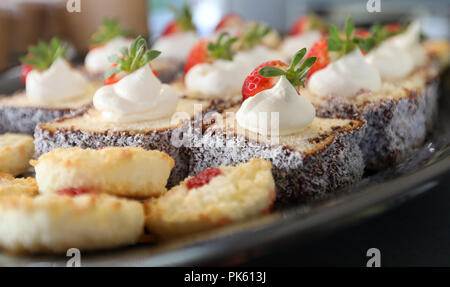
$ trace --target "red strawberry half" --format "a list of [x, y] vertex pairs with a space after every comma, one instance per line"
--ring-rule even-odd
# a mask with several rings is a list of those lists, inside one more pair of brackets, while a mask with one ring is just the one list
[[280, 61], [270, 61], [262, 64], [255, 69], [253, 71], [245, 80], [242, 89], [243, 100], [245, 100], [250, 97], [251, 97], [264, 90], [272, 88], [277, 82], [279, 78], [271, 77], [265, 77], [259, 74], [259, 70], [264, 67], [269, 66], [274, 67], [285, 70], [289, 66], [285, 63]]
[[185, 74], [194, 66], [201, 63], [211, 62], [211, 61], [208, 57], [208, 52], [207, 47], [208, 41], [205, 39], [200, 41], [192, 47], [185, 62], [184, 73]]
[[264, 90], [270, 89], [275, 86], [281, 76], [285, 76], [288, 81], [295, 87], [304, 86], [305, 82], [304, 81], [311, 67], [317, 58], [312, 57], [302, 60], [306, 53], [306, 48], [303, 48], [296, 53], [290, 65], [280, 61], [272, 61], [266, 62], [257, 67], [245, 80], [242, 89], [243, 101], [251, 97]]
[[328, 44], [326, 40], [324, 39], [320, 39], [322, 40], [317, 41], [311, 48], [307, 55], [307, 57], [316, 57], [316, 61], [311, 67], [308, 74], [307, 78], [310, 78], [312, 74], [326, 67], [330, 62], [330, 58], [328, 52]]
[[21, 71], [20, 69], [21, 75], [21, 79], [24, 85], [26, 85], [26, 80], [27, 76], [33, 69], [33, 67], [27, 64], [23, 63], [21, 66]]

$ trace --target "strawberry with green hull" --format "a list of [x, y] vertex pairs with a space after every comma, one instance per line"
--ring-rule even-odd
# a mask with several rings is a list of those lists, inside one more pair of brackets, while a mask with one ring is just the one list
[[262, 64], [255, 69], [246, 79], [242, 88], [243, 101], [254, 96], [264, 90], [273, 88], [276, 84], [281, 76], [285, 76], [288, 81], [298, 90], [299, 86], [305, 87], [305, 80], [311, 68], [317, 59], [314, 57], [309, 57], [302, 62], [301, 62], [306, 53], [306, 48], [304, 48], [298, 51], [290, 65], [280, 61], [270, 61]]
[[192, 14], [188, 5], [186, 4], [180, 9], [179, 10], [172, 6], [171, 9], [175, 15], [175, 19], [168, 24], [164, 30], [162, 34], [164, 36], [187, 31], [195, 31], [196, 29], [195, 25], [193, 23], [192, 18]]
[[228, 33], [222, 33], [215, 42], [207, 41], [209, 40], [204, 39], [198, 42], [191, 50], [186, 60], [184, 71], [185, 76], [191, 68], [198, 64], [205, 63], [211, 63], [215, 60], [220, 59], [231, 61], [235, 53], [231, 46], [238, 40], [236, 37], [230, 37]]
[[38, 45], [29, 47], [29, 52], [26, 56], [19, 58], [22, 63], [21, 70], [21, 78], [23, 83], [26, 84], [26, 79], [29, 73], [33, 70], [43, 71], [49, 68], [57, 58], [65, 58], [67, 51], [67, 47], [62, 44], [60, 39], [56, 37], [51, 39], [50, 44], [40, 41]]
[[310, 14], [302, 17], [295, 21], [291, 28], [289, 33], [291, 36], [296, 35], [302, 34], [310, 31], [314, 31], [317, 30], [322, 33], [326, 33], [327, 29], [327, 26], [325, 22], [318, 16], [314, 14]]
[[90, 41], [91, 47], [85, 59], [85, 67], [89, 74], [95, 79], [100, 78], [101, 75], [108, 69], [109, 65], [108, 57], [119, 52], [120, 48], [127, 47], [131, 44], [132, 40], [128, 37], [131, 33], [127, 31], [120, 25], [119, 21], [114, 19], [104, 18], [102, 24], [92, 36]]
[[[147, 43], [145, 39], [140, 36], [139, 35], [131, 45], [129, 49], [125, 47], [121, 49], [121, 55], [112, 55], [109, 59], [112, 64], [110, 68], [106, 72], [104, 78], [105, 78], [104, 85], [110, 85], [116, 83], [122, 78], [126, 75], [131, 73], [137, 70], [147, 64], [151, 67], [150, 62], [161, 54], [161, 51], [152, 50], [148, 50]], [[159, 75], [156, 72], [152, 70], [156, 77]]]

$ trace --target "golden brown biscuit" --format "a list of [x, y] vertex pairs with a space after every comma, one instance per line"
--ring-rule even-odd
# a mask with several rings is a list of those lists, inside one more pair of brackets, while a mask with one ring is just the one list
[[212, 177], [209, 182], [201, 186], [198, 185], [198, 178], [202, 182], [205, 175], [203, 172], [198, 174], [193, 181], [193, 177], [188, 178], [179, 185], [173, 188], [159, 198], [152, 198], [145, 203], [146, 219], [146, 225], [149, 231], [162, 238], [166, 238], [184, 234], [192, 233], [228, 223], [254, 217], [268, 212], [274, 203], [276, 197], [274, 180], [271, 171], [272, 166], [270, 162], [259, 159], [252, 159], [247, 163], [241, 164], [235, 167], [222, 167], [211, 171], [216, 172], [216, 176]]
[[166, 190], [167, 180], [174, 165], [173, 159], [165, 153], [158, 151], [149, 151], [142, 148], [132, 147], [108, 147], [97, 150], [77, 148], [55, 149], [43, 155], [36, 161], [31, 161], [36, 170], [36, 179], [41, 193], [53, 193], [70, 188], [95, 190], [115, 195], [141, 198], [158, 195]]
[[14, 176], [25, 173], [29, 167], [29, 161], [32, 157], [34, 153], [34, 148], [33, 137], [28, 135], [20, 134], [7, 133], [0, 135], [0, 172], [4, 173], [8, 173], [14, 175]]
[[26, 178], [16, 178], [9, 174], [0, 173], [0, 197], [4, 196], [19, 195], [23, 195], [34, 196], [38, 194], [38, 187], [35, 179], [30, 177]]
[[143, 231], [144, 223], [144, 213], [142, 204], [137, 201], [119, 198], [105, 194], [91, 194], [76, 196], [75, 197], [50, 194], [35, 197], [23, 196], [8, 196], [0, 198], [0, 248], [12, 252], [55, 253], [64, 253], [70, 248], [77, 248], [81, 250], [93, 250], [111, 248], [136, 243]]

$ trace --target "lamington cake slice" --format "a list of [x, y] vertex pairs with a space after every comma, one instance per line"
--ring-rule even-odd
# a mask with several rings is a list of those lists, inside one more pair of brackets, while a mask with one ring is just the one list
[[430, 63], [425, 67], [416, 70], [406, 78], [385, 80], [378, 91], [363, 91], [350, 98], [340, 97], [320, 97], [311, 93], [307, 88], [301, 94], [308, 98], [316, 108], [317, 115], [323, 117], [353, 117], [357, 114], [367, 120], [367, 131], [360, 144], [365, 158], [367, 168], [373, 170], [380, 170], [400, 162], [406, 158], [415, 149], [423, 143], [428, 130], [433, 124], [436, 114], [437, 102], [438, 70], [437, 66]]
[[92, 102], [92, 96], [96, 89], [101, 85], [98, 83], [92, 83], [89, 88], [89, 92], [84, 96], [62, 102], [46, 103], [37, 103], [33, 102], [27, 97], [25, 92], [19, 92], [11, 96], [6, 95], [0, 96], [0, 133], [11, 132], [33, 134], [35, 128], [37, 124], [54, 120], [61, 117], [77, 113], [88, 107]]
[[192, 120], [196, 117], [195, 105], [202, 105], [203, 109], [209, 108], [207, 102], [184, 99], [180, 99], [177, 105], [174, 117], [167, 117], [154, 120], [126, 123], [109, 122], [102, 119], [101, 112], [95, 109], [90, 109], [79, 115], [69, 116], [52, 122], [40, 124], [36, 129], [35, 134], [35, 144], [36, 154], [40, 155], [56, 148], [78, 147], [87, 148], [98, 148], [106, 146], [135, 146], [150, 150], [157, 150], [165, 152], [171, 156], [175, 161], [175, 167], [172, 171], [169, 181], [169, 186], [176, 184], [187, 176], [188, 172], [188, 161], [186, 147], [173, 144], [172, 140], [176, 141], [176, 136], [188, 130], [192, 127]]
[[252, 158], [259, 158], [271, 161], [273, 166], [272, 170], [276, 185], [278, 204], [286, 204], [296, 202], [301, 202], [322, 196], [326, 193], [344, 187], [361, 179], [364, 168], [364, 162], [359, 143], [365, 131], [365, 121], [356, 119], [326, 119], [316, 117], [311, 124], [298, 133], [287, 135], [282, 135], [277, 138], [269, 136], [262, 136], [240, 127], [236, 120], [236, 108], [232, 108], [223, 114], [224, 119], [213, 124], [205, 131], [202, 141], [195, 147], [191, 148], [190, 165], [190, 174], [195, 174], [208, 167], [216, 167], [220, 165], [233, 165], [248, 161]]

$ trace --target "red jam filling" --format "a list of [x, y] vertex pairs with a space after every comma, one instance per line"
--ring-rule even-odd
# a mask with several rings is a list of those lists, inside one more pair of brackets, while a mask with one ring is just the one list
[[61, 195], [76, 196], [84, 194], [91, 193], [92, 191], [92, 190], [81, 188], [68, 188], [66, 189], [65, 189], [57, 191], [57, 194]]
[[219, 168], [209, 168], [200, 172], [196, 175], [187, 181], [186, 186], [188, 190], [195, 188], [198, 188], [204, 185], [209, 183], [211, 179], [223, 173], [221, 171]]

